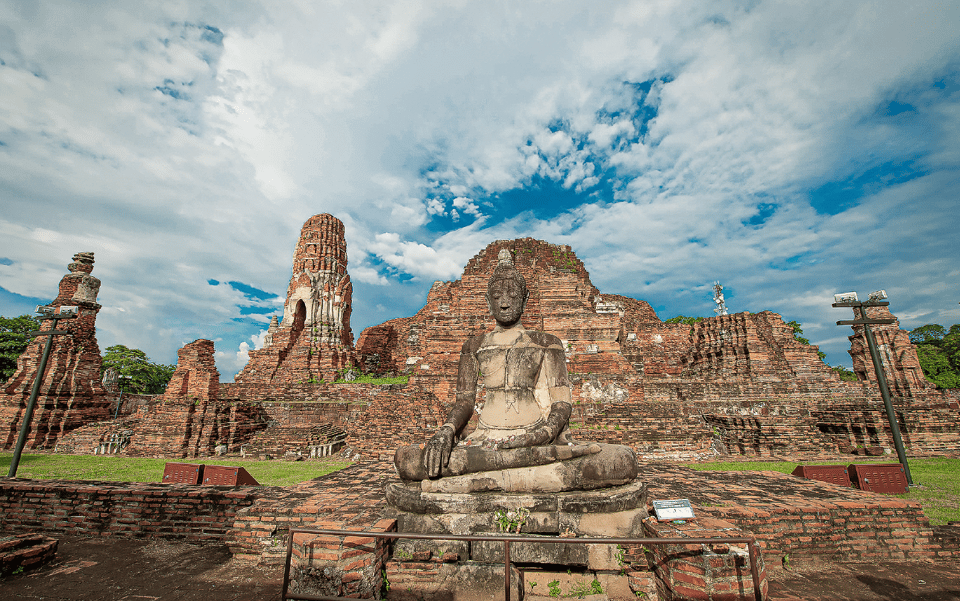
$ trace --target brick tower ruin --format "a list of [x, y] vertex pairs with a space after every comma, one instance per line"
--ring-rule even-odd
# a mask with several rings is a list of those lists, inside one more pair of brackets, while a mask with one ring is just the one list
[[[111, 406], [100, 380], [101, 356], [95, 333], [96, 317], [101, 307], [96, 301], [101, 281], [90, 274], [93, 270], [94, 256], [93, 252], [82, 252], [75, 255], [68, 267], [70, 272], [61, 279], [58, 296], [51, 304], [58, 312], [61, 306], [78, 306], [77, 319], [47, 320], [42, 322], [41, 330], [50, 330], [55, 327], [70, 334], [54, 336], [51, 351], [39, 392], [25, 448], [53, 448], [64, 434], [89, 422], [108, 419]], [[0, 395], [0, 423], [3, 427], [2, 448], [12, 448], [16, 443], [23, 414], [31, 392], [47, 336], [38, 336], [32, 340], [18, 360], [17, 370], [4, 386]]]
[[278, 385], [334, 380], [340, 371], [356, 364], [352, 350], [353, 338], [350, 323], [352, 304], [352, 286], [347, 270], [347, 254], [343, 222], [329, 214], [320, 214], [312, 217], [303, 225], [293, 258], [293, 270], [285, 302], [282, 322], [272, 321], [262, 349], [250, 351], [248, 364], [235, 378], [236, 383], [249, 384], [257, 383]]

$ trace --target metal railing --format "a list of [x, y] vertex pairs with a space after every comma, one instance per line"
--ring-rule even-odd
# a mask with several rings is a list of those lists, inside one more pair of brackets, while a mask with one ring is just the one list
[[603, 544], [656, 545], [745, 543], [748, 549], [755, 601], [762, 601], [761, 584], [759, 575], [758, 560], [760, 552], [755, 538], [747, 537], [713, 538], [573, 538], [517, 536], [492, 534], [484, 535], [416, 534], [412, 533], [359, 531], [291, 528], [289, 531], [281, 596], [281, 601], [293, 600], [304, 601], [348, 601], [352, 598], [288, 592], [294, 534], [310, 534], [360, 537], [383, 539], [402, 539], [470, 541], [504, 541], [504, 581], [505, 601], [510, 601], [510, 543], [591, 544]]

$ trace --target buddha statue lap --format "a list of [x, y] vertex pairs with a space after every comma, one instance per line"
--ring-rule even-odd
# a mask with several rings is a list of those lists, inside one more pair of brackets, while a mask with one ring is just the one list
[[[557, 336], [522, 327], [521, 318], [528, 296], [524, 279], [513, 264], [509, 250], [502, 250], [487, 289], [488, 306], [497, 323], [493, 331], [467, 339], [461, 350], [455, 404], [444, 424], [426, 444], [401, 447], [394, 457], [399, 476], [406, 481], [419, 481], [422, 492], [449, 493], [502, 492], [557, 492], [598, 489], [632, 482], [638, 473], [635, 453], [627, 446], [573, 441], [568, 427], [572, 406], [563, 345]], [[477, 429], [468, 435], [462, 435], [477, 402], [477, 381], [482, 378], [486, 394]]]

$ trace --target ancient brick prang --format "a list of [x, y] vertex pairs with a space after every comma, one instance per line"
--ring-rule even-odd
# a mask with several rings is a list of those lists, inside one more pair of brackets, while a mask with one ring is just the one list
[[602, 384], [616, 382], [617, 390], [627, 391], [617, 399], [641, 400], [642, 392], [637, 372], [620, 351], [621, 322], [624, 318], [636, 321], [657, 316], [646, 302], [614, 296], [601, 296], [591, 282], [584, 266], [569, 246], [557, 245], [529, 238], [493, 242], [467, 263], [461, 279], [450, 282], [435, 282], [429, 293], [426, 305], [413, 317], [393, 320], [364, 330], [357, 343], [358, 353], [365, 358], [376, 355], [380, 372], [411, 372], [411, 384], [425, 388], [446, 404], [452, 399], [461, 345], [469, 337], [491, 329], [494, 325], [485, 297], [487, 283], [502, 249], [511, 250], [516, 268], [526, 280], [529, 296], [522, 320], [525, 327], [546, 331], [561, 338], [565, 344], [570, 371], [581, 373], [593, 373], [608, 377]]
[[294, 255], [292, 276], [288, 288], [282, 322], [272, 321], [261, 349], [250, 351], [248, 365], [234, 378], [237, 383], [283, 384], [335, 379], [338, 371], [357, 364], [352, 348], [353, 340], [350, 324], [352, 305], [352, 286], [347, 270], [347, 257], [343, 223], [331, 215], [320, 214], [312, 217], [303, 225]]
[[[77, 319], [44, 320], [40, 330], [67, 331], [68, 335], [55, 335], [36, 403], [25, 448], [53, 448], [61, 435], [84, 424], [108, 418], [110, 405], [100, 380], [101, 357], [95, 334], [96, 316], [101, 307], [96, 301], [101, 281], [90, 274], [94, 263], [93, 252], [74, 255], [74, 260], [68, 267], [70, 273], [61, 279], [58, 297], [51, 304], [58, 313], [63, 306], [76, 306], [79, 310]], [[4, 386], [0, 395], [0, 422], [4, 428], [0, 445], [8, 449], [15, 445], [24, 412], [32, 390], [47, 337], [37, 336], [19, 358], [17, 370]]]

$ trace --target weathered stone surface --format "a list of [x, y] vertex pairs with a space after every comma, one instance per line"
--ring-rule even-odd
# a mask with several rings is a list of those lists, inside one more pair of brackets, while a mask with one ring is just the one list
[[[387, 485], [386, 500], [392, 509], [400, 532], [465, 535], [502, 532], [504, 525], [497, 512], [511, 512], [518, 524], [510, 527], [512, 532], [528, 535], [597, 537], [602, 538], [640, 536], [643, 520], [648, 516], [646, 486], [641, 481], [627, 485], [592, 491], [528, 494], [487, 493], [463, 494], [423, 493], [415, 486], [396, 483]], [[514, 561], [548, 564], [566, 564], [584, 566], [593, 569], [615, 569], [615, 550], [606, 549], [604, 545], [587, 545], [548, 543], [517, 543]], [[464, 559], [468, 557], [475, 561], [494, 562], [498, 553], [502, 555], [502, 543], [473, 542], [469, 547], [453, 547], [451, 542], [417, 541], [404, 548], [403, 556], [412, 555], [414, 551], [430, 551], [435, 558], [449, 551], [455, 551]]]
[[[68, 268], [70, 273], [61, 279], [58, 296], [50, 305], [54, 307], [78, 306], [77, 319], [45, 320], [40, 330], [56, 329], [70, 334], [54, 336], [50, 354], [38, 395], [25, 448], [53, 448], [63, 435], [87, 423], [107, 419], [110, 415], [110, 404], [100, 380], [101, 356], [95, 333], [96, 316], [102, 306], [96, 302], [100, 281], [90, 274], [94, 263], [93, 253], [78, 253]], [[18, 368], [4, 386], [0, 395], [0, 423], [4, 425], [0, 446], [11, 449], [16, 443], [22, 419], [38, 369], [47, 336], [36, 336], [18, 360]]]
[[[391, 560], [387, 562], [385, 575], [390, 584], [390, 599], [414, 601], [485, 601], [492, 599], [502, 599], [504, 595], [504, 566], [501, 554], [500, 563], [489, 563], [469, 562], [457, 564]], [[523, 574], [511, 565], [511, 599], [521, 599], [524, 586]]]

